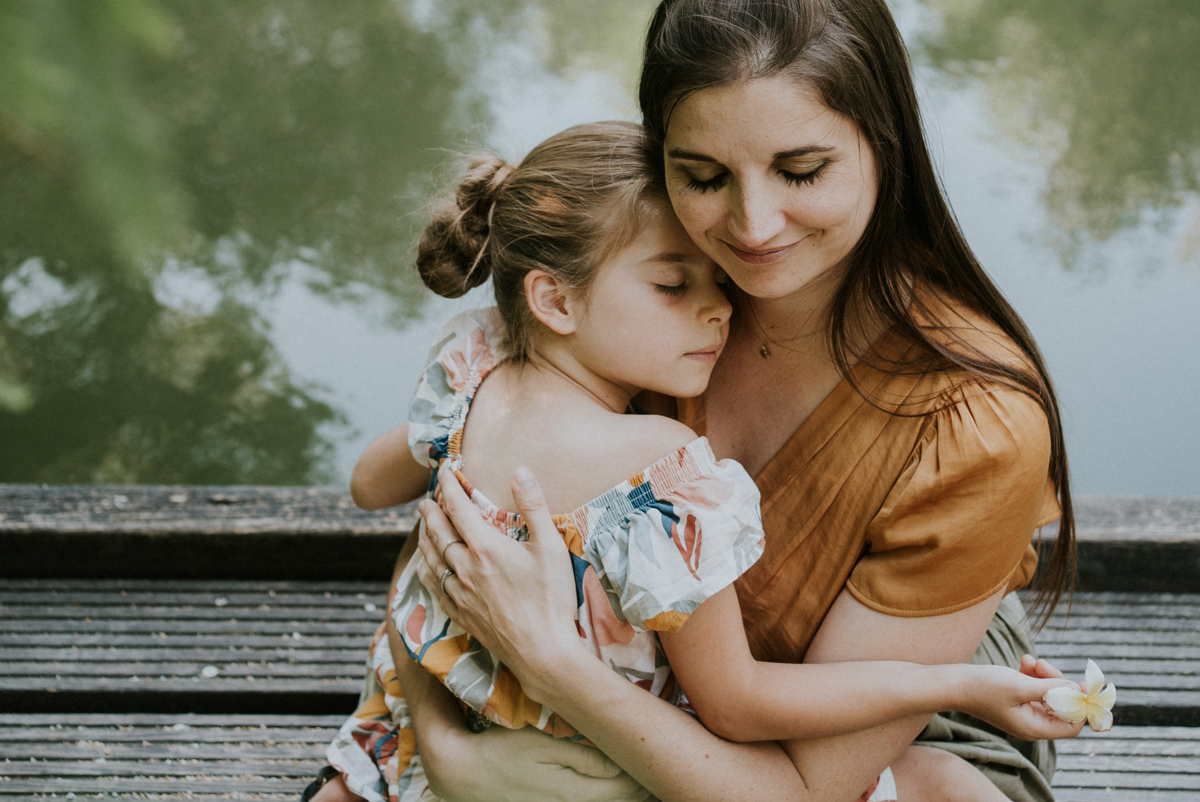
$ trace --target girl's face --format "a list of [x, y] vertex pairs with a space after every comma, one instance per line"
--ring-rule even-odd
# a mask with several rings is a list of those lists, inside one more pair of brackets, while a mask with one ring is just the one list
[[698, 396], [704, 390], [727, 337], [731, 306], [724, 289], [725, 275], [692, 241], [672, 212], [666, 208], [645, 221], [638, 238], [603, 264], [578, 308], [574, 341], [578, 359], [600, 378], [629, 393], [630, 397], [644, 388], [680, 397]]
[[828, 108], [815, 93], [786, 76], [778, 75], [697, 91], [676, 106], [669, 121], [664, 149], [667, 184], [673, 207], [691, 238], [750, 296], [769, 300], [827, 286], [829, 294], [838, 285], [847, 257], [864, 232], [876, 202], [877, 180], [873, 152], [854, 122]]

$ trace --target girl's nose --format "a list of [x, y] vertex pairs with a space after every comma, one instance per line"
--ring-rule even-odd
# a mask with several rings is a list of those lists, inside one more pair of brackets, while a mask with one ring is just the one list
[[730, 319], [732, 311], [732, 306], [722, 285], [713, 280], [701, 311], [701, 318], [707, 322], [722, 325]]

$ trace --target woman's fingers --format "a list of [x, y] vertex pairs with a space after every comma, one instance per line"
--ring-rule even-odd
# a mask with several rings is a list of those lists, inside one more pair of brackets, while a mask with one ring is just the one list
[[511, 487], [518, 511], [522, 516], [530, 532], [530, 540], [536, 542], [548, 537], [561, 540], [555, 527], [541, 488], [532, 472], [527, 467], [519, 467], [514, 471], [511, 481]]
[[443, 465], [438, 474], [439, 497], [438, 501], [445, 514], [446, 525], [437, 527], [436, 538], [440, 550], [451, 544], [455, 540], [462, 540], [470, 548], [475, 548], [480, 533], [479, 526], [486, 526], [483, 521], [481, 512], [472, 502], [455, 474]]
[[569, 741], [565, 739], [556, 739], [546, 745], [546, 751], [538, 757], [539, 760], [550, 763], [555, 763], [568, 767], [585, 776], [599, 778], [614, 778], [621, 774], [622, 769], [598, 749]]

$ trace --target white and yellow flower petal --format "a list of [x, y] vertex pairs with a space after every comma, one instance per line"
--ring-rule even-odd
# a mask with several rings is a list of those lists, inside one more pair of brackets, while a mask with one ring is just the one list
[[1087, 696], [1075, 685], [1057, 687], [1050, 690], [1044, 695], [1043, 699], [1051, 714], [1064, 721], [1073, 722], [1083, 721], [1087, 715]]
[[1085, 682], [1086, 694], [1090, 699], [1102, 690], [1104, 683], [1104, 675], [1096, 663], [1092, 660], [1088, 658], [1085, 671]]
[[1085, 681], [1086, 693], [1071, 685], [1054, 688], [1047, 692], [1043, 699], [1050, 713], [1062, 720], [1072, 722], [1087, 720], [1092, 730], [1099, 732], [1111, 729], [1112, 723], [1111, 708], [1115, 702], [1116, 692], [1114, 684], [1110, 682], [1105, 687], [1103, 674], [1097, 665], [1089, 659], [1085, 673]]
[[1113, 716], [1111, 711], [1099, 705], [1090, 703], [1087, 706], [1087, 720], [1090, 727], [1094, 732], [1104, 732], [1111, 729], [1113, 720]]

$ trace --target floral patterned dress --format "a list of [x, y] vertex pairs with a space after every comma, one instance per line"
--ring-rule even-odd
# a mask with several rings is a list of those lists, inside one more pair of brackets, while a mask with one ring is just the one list
[[[716, 460], [705, 438], [697, 438], [569, 514], [553, 516], [573, 559], [577, 605], [577, 631], [598, 657], [627, 679], [674, 704], [686, 708], [655, 631], [677, 631], [699, 604], [734, 581], [759, 558], [764, 547], [756, 486], [737, 462]], [[534, 726], [553, 736], [582, 741], [583, 737], [546, 707], [526, 697], [512, 672], [447, 617], [410, 568], [403, 572], [389, 597], [389, 611], [411, 657], [445, 684], [460, 699], [472, 728]], [[496, 348], [502, 325], [494, 308], [459, 315], [442, 329], [419, 383], [409, 414], [409, 443], [415, 457], [433, 470], [448, 462], [484, 516], [499, 530], [521, 541], [528, 535], [518, 515], [496, 507], [462, 476], [462, 435], [469, 407], [478, 387], [498, 361]], [[358, 707], [326, 750], [330, 763], [341, 772], [351, 790], [372, 802], [433, 801], [415, 744], [409, 711], [398, 683], [383, 626], [371, 642], [367, 682]]]

